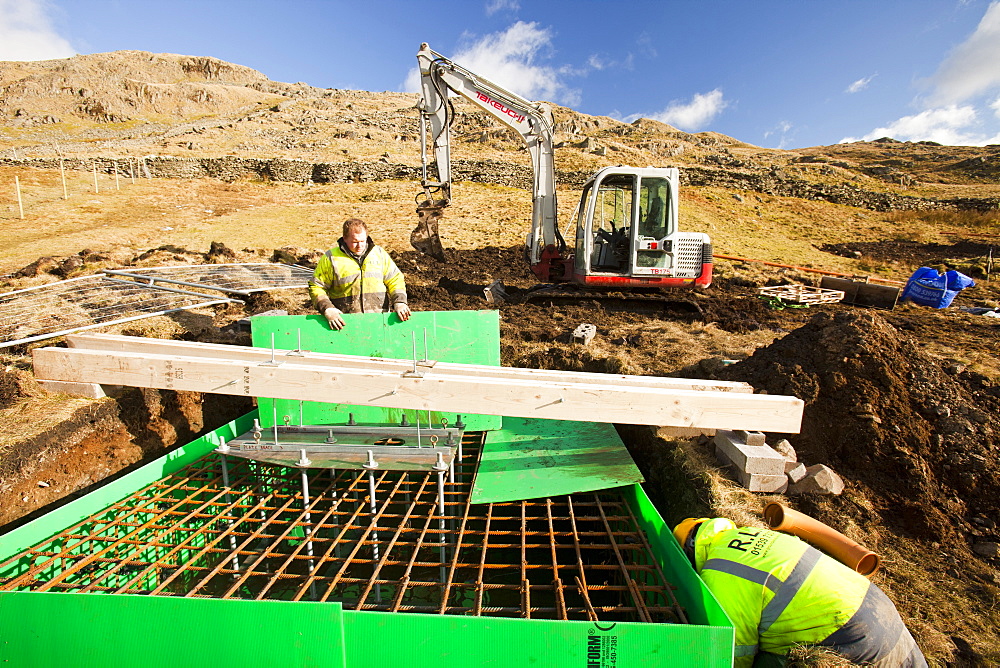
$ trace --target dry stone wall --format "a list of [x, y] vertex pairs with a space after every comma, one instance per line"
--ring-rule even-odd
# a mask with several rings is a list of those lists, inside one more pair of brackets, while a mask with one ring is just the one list
[[[379, 161], [324, 163], [311, 163], [303, 160], [274, 158], [266, 159], [227, 156], [215, 158], [186, 158], [161, 156], [127, 159], [100, 158], [92, 160], [64, 159], [65, 169], [89, 171], [95, 166], [104, 173], [112, 173], [116, 167], [123, 176], [132, 168], [137, 170], [137, 176], [155, 178], [213, 178], [225, 181], [251, 179], [289, 182], [342, 183], [393, 180], [419, 180], [420, 167]], [[717, 187], [772, 195], [825, 201], [874, 211], [947, 209], [987, 211], [1000, 208], [1000, 198], [975, 198], [933, 199], [873, 191], [846, 184], [822, 184], [788, 177], [782, 170], [749, 171], [686, 167], [681, 170], [681, 185], [696, 187]], [[453, 163], [452, 170], [456, 180], [490, 184], [530, 190], [533, 178], [529, 167], [519, 164], [493, 160], [458, 160]], [[58, 169], [60, 165], [58, 158], [1, 158], [0, 165]], [[556, 175], [561, 184], [580, 189], [590, 176], [589, 172], [559, 170]]]

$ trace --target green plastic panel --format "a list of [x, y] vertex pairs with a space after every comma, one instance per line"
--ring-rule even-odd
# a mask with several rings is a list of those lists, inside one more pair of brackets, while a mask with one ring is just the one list
[[211, 666], [215, 668], [249, 668], [255, 666], [298, 668], [313, 667], [342, 668], [346, 667], [341, 605], [334, 603], [234, 600], [37, 592], [0, 592], [0, 666], [35, 668], [46, 666], [73, 666], [77, 668], [176, 668], [186, 666]]
[[[533, 620], [352, 611], [331, 603], [232, 600], [38, 592], [0, 592], [0, 666], [111, 666], [145, 668], [210, 665], [216, 668], [259, 666], [320, 666], [358, 668], [394, 666], [544, 666], [548, 668], [619, 668], [665, 666], [732, 666], [733, 656], [733, 629], [721, 607], [694, 572], [639, 484], [619, 488], [650, 542], [667, 579], [677, 585], [676, 594], [692, 623], [684, 625]], [[0, 538], [0, 561], [50, 536], [210, 452], [222, 442], [248, 429], [256, 415], [252, 412], [115, 481]], [[553, 434], [552, 421], [522, 421], [521, 435]], [[562, 423], [567, 438], [575, 438], [568, 423]]]
[[698, 575], [673, 536], [671, 527], [666, 524], [640, 485], [634, 485], [620, 490], [635, 515], [638, 524], [645, 534], [668, 581], [681, 585], [675, 592], [679, 602], [686, 611], [692, 623], [726, 628], [729, 632], [729, 649], [733, 648], [732, 623], [717, 600]]
[[733, 658], [733, 628], [625, 622], [592, 623], [580, 621], [533, 620], [456, 616], [436, 616], [417, 614], [393, 615], [348, 610], [344, 612], [345, 634], [347, 639], [347, 663], [350, 668], [384, 668], [391, 665], [412, 668], [468, 667], [475, 666], [503, 668], [537, 666], [541, 668], [573, 668], [732, 667]]
[[[308, 351], [409, 360], [413, 359], [415, 343], [417, 359], [425, 359], [425, 334], [427, 359], [446, 362], [500, 366], [499, 312], [495, 310], [459, 311], [417, 311], [404, 323], [393, 313], [344, 314], [346, 326], [340, 331], [331, 330], [323, 316], [258, 316], [251, 318], [252, 340], [255, 347], [270, 348], [273, 340], [275, 348], [290, 350], [301, 348]], [[273, 426], [276, 417], [279, 425], [284, 424], [286, 415], [290, 424], [341, 424], [347, 422], [352, 412], [357, 422], [364, 424], [399, 423], [404, 411], [411, 423], [415, 423], [415, 411], [369, 406], [258, 398], [261, 426]], [[500, 416], [461, 415], [467, 429], [481, 431], [501, 428]], [[457, 415], [431, 411], [430, 418], [437, 425], [443, 417], [454, 425]], [[427, 412], [420, 411], [421, 422], [426, 424]]]
[[503, 429], [487, 434], [473, 488], [472, 503], [507, 502], [613, 488], [644, 481], [642, 476], [613, 426], [609, 424], [584, 422], [503, 417]]

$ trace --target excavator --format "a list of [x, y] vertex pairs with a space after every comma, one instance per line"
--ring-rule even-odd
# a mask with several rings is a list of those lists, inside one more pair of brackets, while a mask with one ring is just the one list
[[[465, 98], [519, 134], [529, 153], [533, 171], [533, 202], [531, 227], [526, 239], [525, 255], [532, 273], [541, 282], [604, 289], [708, 287], [712, 279], [712, 247], [708, 235], [678, 230], [678, 169], [673, 168], [614, 166], [600, 169], [586, 182], [575, 215], [575, 243], [569, 248], [558, 227], [553, 138], [554, 126], [551, 107], [543, 102], [532, 102], [483, 78], [434, 51], [424, 42], [417, 53], [422, 93], [419, 105], [422, 164], [422, 191], [417, 197], [418, 224], [411, 234], [411, 244], [421, 252], [443, 261], [445, 257], [439, 234], [439, 222], [451, 199], [452, 175], [450, 158], [451, 128], [454, 112], [450, 97], [454, 94]], [[436, 181], [429, 177], [431, 159], [436, 165]]]

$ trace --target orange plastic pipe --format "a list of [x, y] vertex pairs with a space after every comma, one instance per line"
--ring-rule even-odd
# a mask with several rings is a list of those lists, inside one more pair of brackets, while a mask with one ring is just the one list
[[[784, 264], [752, 259], [743, 257], [714, 254], [714, 258], [762, 264], [768, 266], [791, 269], [837, 277], [854, 278], [855, 276], [851, 274]], [[876, 277], [867, 277], [869, 281], [874, 281], [897, 285], [903, 285], [904, 281], [898, 281], [890, 279], [884, 279]]]
[[764, 519], [772, 529], [793, 534], [821, 549], [852, 569], [868, 578], [877, 571], [880, 565], [879, 555], [858, 544], [827, 525], [802, 513], [786, 507], [779, 503], [773, 502], [764, 507]]

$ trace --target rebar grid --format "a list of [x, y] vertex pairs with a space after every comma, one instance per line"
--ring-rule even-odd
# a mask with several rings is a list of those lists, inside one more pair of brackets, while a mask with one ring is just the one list
[[0, 295], [0, 348], [107, 325], [116, 324], [176, 311], [223, 303], [231, 299], [168, 290], [141, 284], [110, 280], [102, 275], [93, 275], [16, 291]]
[[453, 478], [444, 471], [418, 472], [286, 468], [212, 454], [0, 564], [0, 590], [128, 593], [191, 597], [339, 601], [348, 609], [529, 618], [663, 622], [687, 621], [626, 501], [614, 490], [508, 503], [470, 505], [471, 480], [483, 440], [483, 433], [466, 434]]

